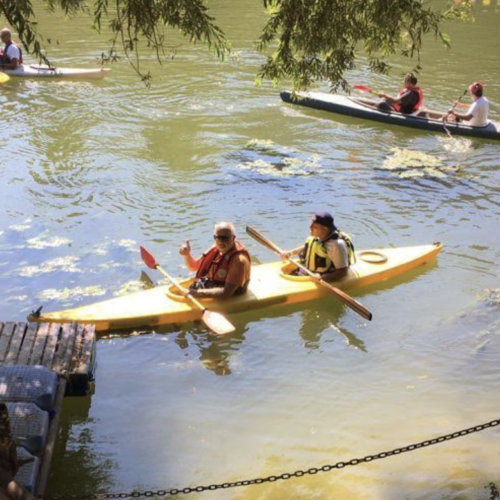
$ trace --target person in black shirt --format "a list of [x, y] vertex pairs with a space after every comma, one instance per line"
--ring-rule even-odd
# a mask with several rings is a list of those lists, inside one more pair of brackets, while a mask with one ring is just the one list
[[397, 111], [406, 114], [412, 114], [421, 106], [423, 99], [423, 94], [420, 88], [416, 86], [417, 84], [417, 77], [412, 73], [408, 73], [403, 80], [404, 88], [399, 93], [397, 97], [393, 97], [383, 93], [378, 93], [379, 97], [383, 98], [377, 105], [377, 109], [388, 112]]

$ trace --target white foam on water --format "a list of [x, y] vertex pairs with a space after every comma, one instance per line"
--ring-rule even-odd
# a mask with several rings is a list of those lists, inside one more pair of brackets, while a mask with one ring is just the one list
[[73, 242], [69, 238], [56, 236], [47, 238], [43, 234], [36, 237], [28, 239], [27, 242], [28, 247], [36, 249], [54, 248], [59, 247], [65, 245], [69, 245]]
[[54, 300], [65, 300], [72, 299], [77, 297], [98, 296], [102, 296], [107, 292], [103, 288], [97, 285], [98, 286], [81, 287], [58, 289], [47, 289], [42, 291], [37, 294], [37, 298], [43, 301]]
[[47, 261], [37, 266], [25, 266], [18, 269], [17, 274], [22, 277], [32, 277], [38, 275], [51, 273], [57, 271], [71, 273], [80, 273], [83, 271], [76, 265], [80, 258], [73, 256], [66, 256]]
[[134, 240], [130, 239], [122, 239], [117, 242], [118, 247], [119, 246], [125, 248], [129, 251], [136, 251], [138, 247], [138, 243]]
[[31, 228], [32, 226], [29, 224], [20, 224], [18, 225], [12, 225], [8, 228], [12, 230], [12, 231], [21, 232], [25, 231]]

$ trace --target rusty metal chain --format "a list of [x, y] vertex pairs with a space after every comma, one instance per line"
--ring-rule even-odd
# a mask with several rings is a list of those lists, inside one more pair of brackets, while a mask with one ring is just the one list
[[164, 490], [122, 493], [109, 493], [95, 494], [83, 496], [79, 495], [56, 495], [48, 497], [48, 500], [57, 500], [60, 498], [76, 500], [99, 500], [146, 497], [146, 498], [171, 496], [223, 489], [267, 483], [301, 477], [307, 475], [312, 475], [333, 470], [370, 462], [412, 451], [422, 448], [441, 443], [500, 425], [500, 418], [487, 423], [476, 426], [432, 439], [409, 445], [373, 455], [368, 455], [362, 458], [357, 458], [346, 461], [338, 462], [332, 465], [325, 465], [321, 467], [315, 467], [304, 470], [300, 470], [290, 473], [286, 473], [259, 478], [194, 487], [176, 488]]

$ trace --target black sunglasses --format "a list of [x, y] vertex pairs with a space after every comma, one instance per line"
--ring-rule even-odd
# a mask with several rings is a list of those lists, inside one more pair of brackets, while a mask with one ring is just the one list
[[230, 240], [230, 236], [224, 235], [214, 235], [214, 240], [217, 240], [223, 242], [228, 242]]

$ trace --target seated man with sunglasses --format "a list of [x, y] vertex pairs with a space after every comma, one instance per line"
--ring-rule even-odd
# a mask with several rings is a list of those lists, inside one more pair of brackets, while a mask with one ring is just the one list
[[194, 296], [200, 298], [220, 298], [224, 299], [243, 294], [247, 291], [248, 284], [250, 280], [250, 256], [246, 248], [236, 239], [234, 225], [228, 222], [222, 222], [215, 225], [214, 238], [214, 246], [205, 253], [198, 259], [194, 259], [191, 253], [190, 245], [188, 241], [180, 247], [179, 253], [184, 257], [186, 265], [190, 271], [196, 271], [196, 278], [188, 291]]

